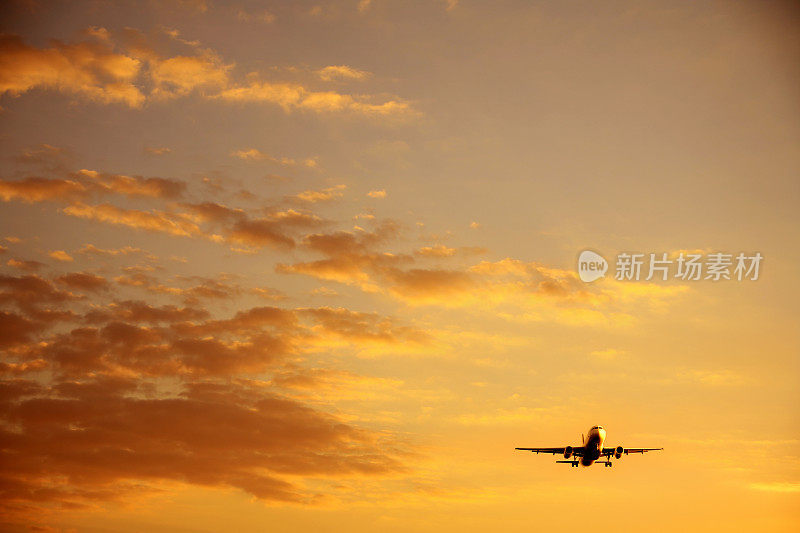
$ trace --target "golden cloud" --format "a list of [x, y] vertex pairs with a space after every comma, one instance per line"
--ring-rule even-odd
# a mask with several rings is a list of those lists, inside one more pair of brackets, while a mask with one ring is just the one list
[[230, 102], [265, 102], [281, 106], [285, 111], [304, 110], [322, 113], [340, 112], [349, 111], [371, 116], [413, 116], [417, 114], [408, 102], [397, 99], [392, 99], [379, 103], [372, 103], [369, 98], [339, 93], [332, 91], [316, 92], [294, 83], [278, 83], [263, 81], [254, 81], [247, 85], [241, 86], [233, 86], [222, 91], [213, 97]]
[[371, 75], [369, 72], [357, 69], [344, 65], [331, 65], [316, 71], [317, 75], [324, 81], [344, 80], [348, 79], [359, 80], [365, 79]]
[[140, 72], [141, 62], [133, 57], [116, 53], [106, 44], [101, 42], [85, 42], [72, 45], [54, 41], [49, 49], [38, 49], [24, 44], [19, 37], [7, 35], [0, 37], [0, 94], [8, 93], [16, 96], [38, 87], [76, 94], [101, 103], [124, 103], [131, 107], [140, 107], [146, 98], [132, 82]]
[[153, 96], [158, 97], [172, 97], [185, 95], [199, 88], [218, 88], [225, 87], [228, 83], [228, 73], [233, 65], [224, 65], [218, 57], [208, 51], [199, 56], [176, 56], [161, 60], [151, 60], [149, 74], [154, 85]]
[[[381, 251], [398, 233], [396, 225], [390, 223], [370, 232], [359, 228], [352, 232], [341, 231], [307, 235], [301, 244], [303, 249], [324, 255], [323, 259], [276, 265], [276, 272], [308, 275], [318, 279], [355, 285], [368, 292], [381, 292], [410, 304], [491, 309], [494, 314], [510, 321], [523, 322], [549, 320], [572, 325], [581, 325], [626, 327], [633, 323], [633, 317], [620, 306], [634, 304], [657, 310], [688, 290], [683, 286], [671, 287], [643, 283], [636, 287], [610, 280], [589, 287], [581, 282], [575, 272], [510, 258], [494, 261], [482, 261], [471, 266], [455, 268], [422, 268], [416, 265], [415, 257], [447, 259], [454, 257], [457, 250], [443, 245], [419, 248], [413, 255]], [[483, 252], [479, 249], [466, 248], [465, 253]]]
[[286, 166], [291, 166], [302, 165], [310, 168], [314, 168], [318, 165], [316, 159], [312, 158], [307, 158], [301, 161], [286, 157], [275, 157], [254, 148], [233, 151], [231, 155], [240, 159], [246, 160], [257, 161], [263, 160]]
[[77, 181], [61, 179], [51, 179], [30, 177], [23, 180], [11, 181], [0, 181], [0, 197], [3, 201], [20, 200], [31, 203], [52, 200], [62, 201], [83, 196], [87, 191], [86, 187]]
[[[339, 388], [365, 379], [352, 374], [306, 369], [296, 363], [296, 355], [306, 349], [320, 350], [328, 339], [354, 343], [397, 344], [426, 341], [424, 333], [380, 315], [337, 308], [299, 308], [257, 307], [239, 311], [227, 319], [213, 319], [206, 309], [171, 305], [154, 306], [141, 301], [115, 300], [114, 286], [103, 277], [89, 272], [67, 272], [52, 280], [36, 276], [0, 276], [0, 345], [10, 350], [0, 367], [0, 455], [8, 466], [1, 475], [4, 514], [23, 520], [49, 507], [79, 507], [104, 501], [128, 499], [166, 481], [214, 487], [234, 487], [265, 500], [310, 503], [319, 497], [318, 489], [309, 489], [300, 481], [305, 477], [387, 476], [404, 471], [405, 465], [390, 434], [366, 431], [282, 392], [301, 383], [305, 391], [322, 388], [334, 395]], [[168, 376], [175, 384], [169, 392], [160, 392], [155, 380]], [[93, 296], [90, 300], [57, 288], [56, 284]], [[246, 377], [251, 374], [274, 375], [274, 380], [258, 381]], [[231, 290], [231, 286], [200, 283], [214, 290]]]
[[62, 275], [57, 278], [57, 282], [61, 283], [73, 289], [88, 291], [93, 291], [108, 290], [110, 286], [109, 282], [104, 277], [86, 272], [76, 272]]
[[64, 262], [71, 262], [75, 259], [65, 251], [61, 250], [54, 250], [56, 251], [51, 251], [48, 255], [52, 258]]
[[6, 264], [11, 267], [26, 271], [36, 271], [40, 269], [45, 266], [44, 263], [32, 260], [24, 260], [16, 258], [12, 258], [7, 261]]
[[147, 197], [167, 199], [173, 199], [182, 195], [187, 187], [183, 181], [154, 177], [128, 176], [102, 173], [97, 171], [83, 169], [77, 172], [71, 173], [68, 179], [58, 178], [29, 177], [21, 180], [8, 181], [0, 180], [0, 198], [4, 201], [18, 200], [30, 203], [47, 201], [62, 202], [70, 202], [91, 197], [117, 194], [132, 197]]
[[110, 204], [92, 205], [79, 203], [66, 207], [62, 211], [66, 214], [76, 217], [139, 229], [162, 232], [178, 236], [193, 236], [201, 233], [199, 226], [184, 216], [154, 210], [146, 211], [120, 208]]
[[342, 184], [320, 190], [306, 190], [286, 199], [310, 203], [325, 202], [340, 198], [343, 196], [343, 192], [346, 186]]
[[[53, 41], [51, 48], [41, 49], [26, 44], [17, 36], [0, 36], [0, 93], [15, 96], [39, 88], [80, 96], [99, 103], [121, 103], [133, 108], [139, 108], [148, 101], [186, 96], [195, 93], [212, 100], [235, 102], [260, 102], [278, 105], [287, 111], [303, 110], [318, 113], [347, 112], [376, 117], [412, 117], [419, 114], [409, 103], [396, 97], [383, 98], [374, 95], [346, 94], [330, 91], [316, 91], [294, 82], [253, 81], [252, 73], [243, 84], [232, 77], [233, 63], [226, 64], [213, 50], [197, 48], [196, 43], [179, 39], [176, 31], [166, 31], [179, 43], [193, 45], [195, 55], [176, 55], [164, 57], [149, 44], [149, 38], [137, 30], [127, 29], [122, 32], [120, 42], [126, 52], [117, 52], [111, 33], [103, 28], [90, 28], [86, 33], [92, 40], [72, 44]], [[345, 66], [329, 66], [317, 72], [324, 79], [365, 79], [368, 73]]]

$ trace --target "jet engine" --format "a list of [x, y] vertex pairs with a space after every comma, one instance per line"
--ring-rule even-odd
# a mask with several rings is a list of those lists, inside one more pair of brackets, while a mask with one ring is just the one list
[[566, 446], [565, 449], [564, 454], [564, 458], [568, 459], [571, 458], [571, 457], [573, 453], [573, 447], [571, 446]]
[[614, 455], [616, 459], [620, 459], [622, 455], [624, 450], [622, 446], [618, 446], [615, 450], [615, 455]]

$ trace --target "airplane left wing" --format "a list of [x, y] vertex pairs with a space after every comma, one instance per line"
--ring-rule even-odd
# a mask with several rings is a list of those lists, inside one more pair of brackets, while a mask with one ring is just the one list
[[653, 451], [659, 451], [664, 449], [662, 448], [624, 448], [623, 451], [624, 454], [634, 453], [638, 453], [642, 454], [646, 452]]
[[[662, 448], [622, 448], [622, 453], [626, 455], [634, 453], [638, 453], [642, 454], [651, 451], [659, 451], [664, 449]], [[615, 448], [603, 448], [602, 455], [614, 455], [618, 449]]]

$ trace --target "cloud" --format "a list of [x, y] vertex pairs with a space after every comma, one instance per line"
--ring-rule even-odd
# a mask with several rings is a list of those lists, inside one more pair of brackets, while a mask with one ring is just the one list
[[674, 378], [668, 378], [668, 381], [688, 382], [713, 387], [734, 387], [748, 384], [752, 381], [748, 377], [734, 371], [725, 369], [711, 370], [680, 370], [675, 374]]
[[[222, 274], [216, 279], [191, 276], [193, 277], [176, 276], [171, 284], [166, 284], [136, 269], [128, 267], [125, 275], [118, 276], [114, 279], [118, 284], [145, 289], [153, 293], [170, 295], [182, 298], [183, 302], [188, 305], [198, 304], [202, 300], [209, 300], [214, 299], [219, 300], [233, 298], [244, 292], [239, 285], [229, 283], [227, 277]], [[267, 294], [272, 294], [273, 299], [279, 299], [277, 294], [268, 293], [267, 289], [262, 289], [261, 295], [265, 298]], [[192, 285], [182, 287], [177, 285], [188, 282]]]
[[37, 325], [32, 321], [15, 313], [0, 311], [0, 346], [7, 347], [29, 342], [31, 335], [39, 329]]
[[81, 299], [71, 292], [59, 289], [50, 281], [37, 275], [29, 274], [21, 276], [0, 275], [0, 306], [9, 306], [23, 312], [27, 318], [46, 325], [56, 321], [73, 319], [73, 314], [69, 309], [62, 307]]
[[[162, 284], [130, 285], [172, 297], [192, 297], [191, 305], [181, 308], [170, 305], [156, 306], [130, 300], [102, 303], [101, 297], [114, 297], [114, 287], [103, 277], [86, 272], [64, 273], [55, 279], [56, 284], [94, 296], [90, 299], [58, 288], [55, 283], [38, 276], [0, 276], [0, 306], [9, 306], [22, 312], [21, 318], [49, 328], [62, 324], [51, 337], [43, 336], [29, 346], [21, 363], [33, 359], [47, 360], [60, 375], [73, 376], [89, 373], [156, 376], [226, 376], [244, 372], [265, 372], [299, 352], [303, 346], [367, 342], [371, 344], [426, 343], [429, 337], [424, 332], [379, 315], [329, 307], [286, 309], [270, 306], [252, 308], [238, 312], [229, 319], [210, 319], [207, 311], [193, 306], [201, 298], [234, 297], [241, 289], [210, 279], [187, 289], [172, 288]], [[79, 309], [88, 302], [92, 303], [82, 316]], [[78, 327], [66, 325], [78, 321]]]
[[69, 178], [52, 178], [30, 177], [20, 180], [10, 181], [0, 180], [0, 198], [4, 201], [20, 200], [29, 203], [48, 201], [61, 202], [71, 202], [96, 196], [121, 195], [132, 197], [146, 197], [168, 199], [179, 198], [187, 188], [183, 181], [154, 177], [128, 176], [103, 173], [91, 170], [83, 169], [70, 174]]
[[83, 196], [87, 191], [85, 186], [73, 180], [30, 177], [23, 180], [11, 181], [0, 181], [0, 197], [3, 201], [20, 200], [30, 203], [51, 200], [63, 201]]
[[157, 155], [166, 155], [172, 152], [172, 149], [165, 147], [145, 147], [145, 152], [150, 154]]
[[330, 297], [339, 296], [339, 294], [336, 290], [323, 286], [314, 289], [309, 293], [315, 296], [321, 296]]
[[[200, 238], [228, 244], [235, 250], [246, 253], [267, 246], [290, 248], [295, 244], [293, 235], [305, 229], [317, 228], [326, 222], [318, 216], [305, 210], [285, 209], [258, 210], [261, 215], [254, 216], [241, 209], [233, 208], [214, 202], [186, 203], [165, 203], [164, 208], [136, 209], [120, 207], [111, 203], [91, 204], [85, 201], [98, 196], [120, 195], [131, 198], [162, 201], [180, 198], [185, 194], [187, 183], [178, 180], [109, 174], [85, 169], [72, 173], [71, 180], [36, 178], [14, 181], [0, 181], [0, 197], [7, 201], [20, 200], [27, 202], [51, 201], [69, 204], [60, 211], [70, 216], [138, 229], [159, 232], [177, 236]], [[295, 196], [284, 198], [284, 204], [289, 202], [309, 204], [339, 197], [344, 186], [340, 185], [320, 191], [306, 191]], [[134, 249], [104, 250], [88, 245], [80, 253], [98, 255], [117, 255], [122, 252], [132, 253]]]
[[[298, 233], [324, 225], [327, 221], [304, 209], [261, 209], [253, 214], [215, 202], [183, 203], [166, 202], [186, 195], [187, 183], [178, 180], [104, 173], [85, 169], [71, 173], [71, 180], [34, 178], [17, 181], [0, 181], [0, 198], [30, 202], [52, 201], [69, 204], [60, 211], [70, 216], [143, 230], [164, 233], [170, 235], [205, 239], [229, 245], [233, 251], [250, 253], [266, 246], [289, 249], [295, 245], [295, 237]], [[311, 190], [283, 199], [282, 203], [311, 204], [340, 197], [344, 186], [340, 185], [317, 191]], [[136, 209], [118, 206], [111, 203], [90, 204], [88, 199], [118, 195], [139, 200], [155, 200], [162, 208]], [[131, 247], [105, 250], [86, 244], [79, 254], [115, 256], [146, 252]], [[147, 259], [156, 259], [150, 254]]]
[[397, 224], [387, 220], [371, 232], [361, 230], [356, 232], [338, 231], [331, 233], [316, 233], [305, 236], [302, 244], [304, 248], [328, 256], [324, 259], [290, 264], [277, 264], [276, 271], [283, 273], [297, 273], [309, 275], [324, 280], [328, 280], [357, 285], [366, 290], [376, 291], [380, 288], [372, 282], [372, 274], [390, 266], [411, 260], [408, 256], [380, 253], [374, 250], [377, 246], [394, 238], [398, 232]]
[[6, 264], [11, 267], [30, 272], [39, 270], [45, 266], [45, 264], [38, 261], [30, 260], [24, 260], [16, 258], [12, 258], [7, 261]]
[[223, 235], [222, 239], [229, 243], [251, 247], [256, 249], [266, 246], [288, 249], [294, 247], [295, 241], [291, 234], [299, 230], [318, 227], [324, 223], [321, 218], [313, 214], [290, 209], [283, 211], [275, 211], [265, 216], [257, 217], [250, 216], [240, 209], [233, 209], [218, 203], [206, 202], [198, 204], [185, 204], [184, 206], [202, 220], [218, 225]]
[[205, 309], [186, 307], [181, 308], [170, 304], [159, 306], [153, 306], [144, 302], [127, 300], [113, 302], [102, 308], [96, 308], [91, 310], [84, 315], [85, 321], [90, 324], [98, 324], [119, 321], [134, 323], [156, 324], [161, 323], [179, 323], [194, 322], [208, 319], [210, 315]]
[[259, 22], [268, 24], [274, 22], [275, 18], [275, 15], [266, 10], [258, 12], [248, 12], [241, 9], [237, 13], [237, 18], [244, 22]]
[[[389, 317], [332, 307], [283, 308], [265, 305], [236, 311], [228, 318], [215, 318], [203, 307], [117, 299], [118, 287], [92, 272], [65, 272], [51, 280], [36, 275], [0, 276], [0, 343], [6, 351], [0, 370], [0, 455], [6, 467], [0, 475], [4, 516], [25, 522], [45, 509], [81, 508], [109, 501], [125, 501], [156, 489], [161, 482], [240, 489], [262, 500], [310, 504], [332, 491], [325, 479], [395, 476], [407, 470], [403, 448], [391, 433], [363, 429], [286, 392], [300, 385], [307, 394], [324, 390], [326, 395], [349, 394], [341, 389], [371, 382], [355, 374], [304, 368], [298, 355], [343, 344], [377, 346], [428, 342], [426, 333]], [[225, 293], [234, 287], [217, 280], [183, 278], [197, 287]], [[184, 296], [179, 291], [163, 290], [165, 298]], [[111, 250], [110, 256], [125, 255], [125, 251]]]
[[487, 250], [481, 247], [462, 247], [454, 248], [441, 244], [439, 244], [434, 246], [428, 246], [422, 247], [414, 251], [414, 255], [425, 258], [438, 258], [442, 259], [452, 257], [454, 257], [459, 254], [466, 255], [478, 255], [485, 254]]
[[66, 44], [53, 40], [51, 48], [39, 49], [26, 45], [18, 36], [0, 36], [0, 94], [10, 94], [16, 96], [36, 88], [53, 89], [81, 96], [100, 103], [122, 103], [132, 107], [141, 107], [146, 97], [133, 83], [141, 68], [141, 62], [132, 57], [114, 52], [108, 44], [101, 42], [85, 42], [74, 44]]
[[298, 315], [313, 318], [316, 325], [312, 329], [317, 333], [322, 332], [360, 344], [367, 342], [375, 342], [393, 344], [407, 342], [426, 343], [430, 341], [430, 335], [420, 330], [405, 326], [398, 326], [392, 320], [374, 313], [365, 313], [352, 311], [344, 308], [321, 307], [317, 308], [304, 308], [298, 309]]
[[611, 348], [601, 350], [597, 350], [590, 352], [590, 355], [604, 361], [609, 361], [617, 359], [622, 356], [627, 352]]
[[387, 194], [385, 190], [381, 189], [382, 190], [373, 190], [367, 193], [367, 196], [371, 198], [385, 198]]
[[468, 273], [456, 270], [434, 269], [421, 269], [416, 268], [407, 270], [397, 269], [386, 270], [386, 277], [390, 285], [390, 291], [402, 299], [419, 303], [429, 302], [434, 303], [453, 297], [463, 296], [470, 293], [477, 288], [476, 282]]
[[392, 99], [376, 102], [376, 97], [350, 95], [329, 91], [320, 92], [308, 89], [299, 84], [282, 82], [254, 81], [246, 85], [231, 86], [213, 97], [230, 102], [263, 102], [278, 105], [288, 112], [295, 111], [310, 111], [320, 113], [351, 112], [372, 116], [388, 116], [411, 117], [417, 114], [408, 102], [398, 99]]
[[320, 190], [307, 190], [287, 198], [287, 199], [307, 203], [325, 202], [340, 198], [342, 197], [346, 186], [342, 184]]
[[43, 169], [51, 171], [62, 171], [65, 166], [65, 162], [70, 159], [70, 153], [67, 149], [51, 145], [46, 143], [42, 143], [35, 147], [24, 150], [15, 158], [18, 163], [37, 166]]
[[110, 285], [106, 279], [100, 276], [86, 272], [76, 272], [62, 275], [57, 278], [57, 282], [61, 283], [72, 289], [87, 291], [97, 291], [108, 290]]
[[260, 160], [267, 159], [275, 161], [279, 161], [274, 158], [256, 149], [252, 148], [247, 150], [238, 150], [231, 153], [232, 156], [242, 159], [247, 160]]
[[62, 262], [71, 262], [75, 259], [66, 252], [62, 250], [51, 251], [48, 255], [52, 258]]
[[[382, 251], [398, 234], [398, 227], [390, 222], [370, 231], [359, 228], [352, 232], [315, 233], [306, 236], [301, 243], [302, 249], [324, 255], [322, 259], [276, 265], [276, 272], [308, 275], [321, 280], [338, 282], [357, 286], [364, 291], [389, 295], [408, 304], [491, 310], [495, 315], [513, 322], [553, 321], [573, 325], [587, 325], [599, 327], [627, 327], [634, 322], [633, 316], [626, 310], [631, 304], [656, 311], [687, 291], [684, 287], [664, 287], [653, 284], [640, 284], [636, 287], [610, 280], [590, 287], [581, 282], [574, 271], [553, 268], [537, 263], [507, 258], [497, 261], [482, 261], [470, 266], [460, 265], [454, 268], [421, 268], [416, 259], [433, 257], [447, 259], [455, 256], [455, 251], [447, 247], [424, 247], [411, 254]], [[467, 253], [483, 252], [479, 249], [464, 248]]]
[[787, 493], [793, 493], [800, 492], [800, 482], [760, 482], [758, 483], [752, 483], [748, 486], [754, 490], [770, 492]]
[[[42, 49], [27, 45], [17, 36], [9, 35], [0, 37], [0, 94], [20, 95], [37, 88], [61, 92], [104, 104], [117, 103], [139, 109], [148, 102], [187, 96], [193, 94], [214, 101], [267, 103], [280, 106], [286, 111], [305, 111], [317, 113], [335, 113], [348, 112], [364, 116], [409, 118], [419, 115], [407, 101], [394, 96], [386, 97], [364, 94], [348, 94], [331, 91], [317, 91], [295, 82], [261, 80], [257, 72], [248, 74], [242, 81], [234, 73], [235, 63], [227, 63], [211, 49], [199, 49], [198, 43], [178, 38], [177, 31], [166, 31], [178, 44], [191, 46], [194, 55], [162, 55], [149, 43], [155, 39], [133, 29], [124, 29], [117, 40], [105, 28], [91, 28], [87, 34], [91, 40], [72, 44], [53, 41], [50, 48]], [[317, 74], [326, 79], [365, 79], [368, 73], [344, 65], [322, 68]], [[271, 21], [272, 15], [265, 11], [258, 15], [239, 11], [239, 16], [249, 20]]]
[[432, 247], [422, 247], [415, 251], [415, 254], [425, 257], [436, 257], [440, 258], [447, 257], [451, 257], [455, 255], [457, 251], [455, 248], [448, 247], [440, 244]]
[[231, 156], [236, 157], [243, 160], [260, 161], [264, 160], [285, 166], [296, 166], [300, 165], [315, 169], [317, 162], [315, 158], [309, 158], [299, 161], [286, 157], [282, 157], [278, 158], [262, 152], [254, 148], [232, 151]]
[[147, 252], [139, 248], [128, 246], [116, 249], [103, 249], [91, 244], [84, 244], [82, 248], [78, 250], [78, 253], [87, 255], [106, 256], [123, 256], [133, 254], [143, 254]]
[[229, 233], [229, 237], [232, 241], [257, 248], [265, 246], [274, 246], [288, 248], [294, 247], [294, 239], [283, 233], [281, 224], [274, 220], [266, 219], [240, 219], [231, 226]]
[[197, 89], [206, 89], [217, 90], [228, 85], [228, 73], [233, 65], [224, 65], [216, 55], [206, 50], [201, 56], [177, 56], [164, 59], [152, 60], [149, 73], [154, 86], [152, 94], [155, 98], [184, 96]]
[[89, 179], [88, 183], [84, 182], [88, 189], [103, 194], [119, 194], [131, 197], [147, 197], [169, 199], [174, 199], [180, 197], [186, 189], [186, 183], [181, 181], [156, 177], [127, 176], [123, 175], [102, 173], [84, 169], [73, 175], [79, 178], [84, 176]]
[[120, 208], [110, 204], [92, 205], [79, 203], [66, 207], [62, 211], [66, 214], [76, 217], [139, 229], [162, 232], [177, 236], [192, 236], [200, 233], [199, 226], [187, 218], [177, 214], [168, 213], [155, 210], [147, 211]]
[[361, 80], [365, 79], [371, 75], [370, 73], [362, 70], [355, 69], [345, 65], [330, 65], [315, 72], [323, 81], [345, 80], [350, 79], [357, 80]]
[[375, 446], [375, 437], [298, 402], [257, 388], [190, 381], [175, 398], [144, 398], [136, 395], [140, 387], [129, 379], [112, 378], [59, 382], [43, 388], [30, 381], [5, 382], [3, 419], [18, 428], [15, 432], [0, 430], [5, 458], [14, 457], [13, 468], [6, 468], [1, 475], [4, 488], [3, 505], [9, 513], [22, 506], [35, 508], [55, 504], [75, 508], [103, 499], [122, 500], [143, 489], [141, 483], [170, 481], [209, 486], [236, 487], [262, 500], [311, 503], [318, 497], [284, 476], [351, 476], [386, 475], [403, 470], [400, 462]]

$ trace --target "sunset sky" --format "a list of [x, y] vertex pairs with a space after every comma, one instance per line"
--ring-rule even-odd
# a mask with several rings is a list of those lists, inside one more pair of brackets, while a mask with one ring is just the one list
[[[796, 2], [619, 2], [374, 0], [271, 2], [180, 0], [62, 2], [4, 1], [0, 25], [0, 528], [6, 531], [388, 531], [575, 531], [597, 526], [610, 531], [797, 531], [800, 526], [800, 234], [800, 10]], [[758, 280], [614, 280], [614, 258], [620, 253], [763, 255]], [[581, 434], [597, 423], [607, 428], [609, 446], [664, 447], [664, 451], [621, 458], [614, 466], [574, 469], [514, 447], [581, 445]], [[577, 257], [590, 248], [612, 263], [606, 278], [585, 284], [577, 276]]]

